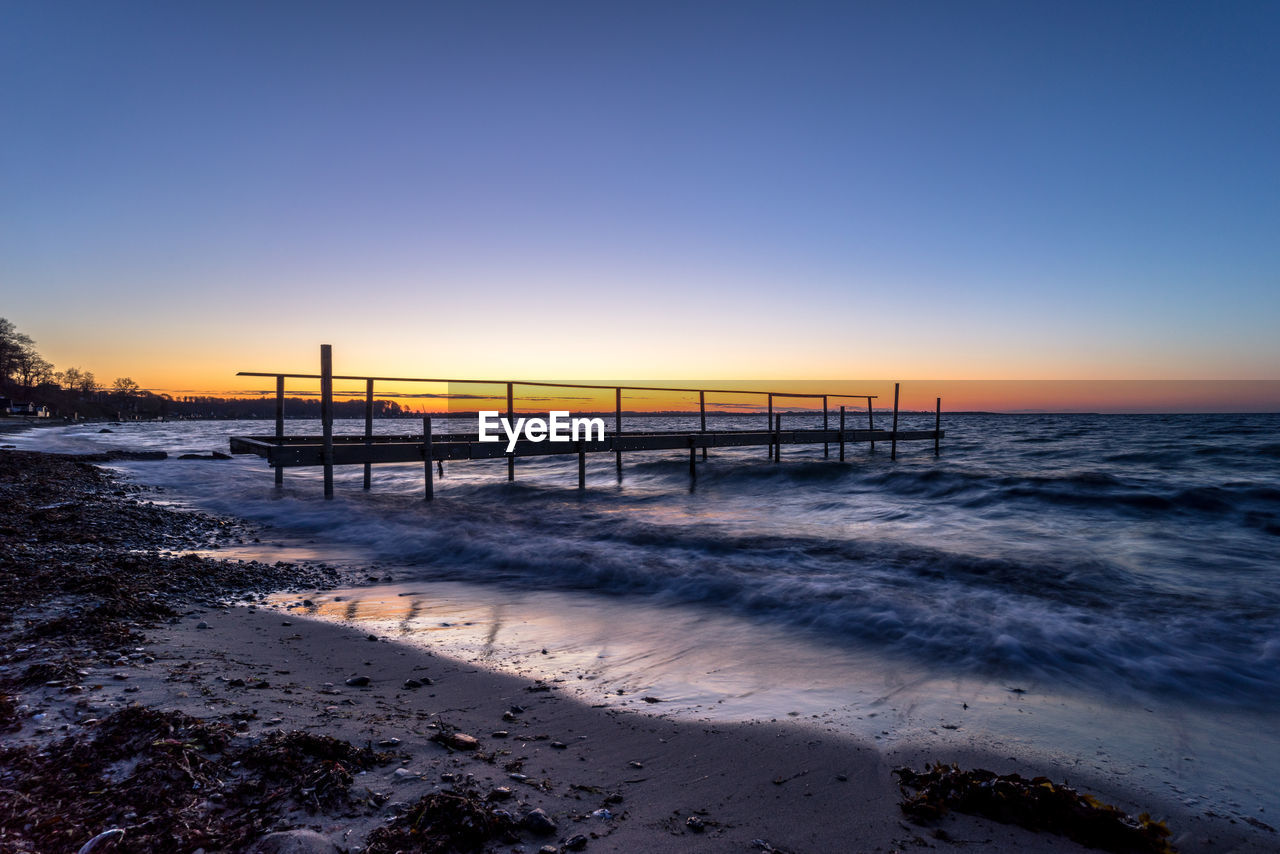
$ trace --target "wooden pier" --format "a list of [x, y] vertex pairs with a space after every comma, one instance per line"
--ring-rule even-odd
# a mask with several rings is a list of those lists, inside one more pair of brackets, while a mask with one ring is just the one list
[[[514, 480], [517, 457], [578, 456], [578, 488], [585, 488], [587, 454], [614, 453], [618, 479], [622, 477], [624, 452], [688, 450], [690, 478], [697, 478], [698, 455], [706, 461], [709, 448], [765, 447], [771, 460], [781, 461], [783, 445], [824, 445], [824, 457], [830, 457], [831, 445], [837, 445], [839, 461], [846, 460], [846, 445], [865, 443], [873, 450], [877, 441], [889, 443], [891, 459], [896, 459], [898, 442], [933, 441], [935, 456], [941, 453], [941, 398], [936, 399], [934, 430], [899, 431], [899, 384], [895, 383], [892, 429], [875, 429], [872, 402], [877, 396], [722, 389], [575, 384], [547, 382], [333, 375], [331, 346], [321, 345], [321, 373], [239, 372], [240, 376], [273, 377], [276, 381], [276, 412], [274, 436], [233, 436], [229, 442], [233, 454], [255, 454], [266, 459], [276, 473], [276, 485], [282, 485], [284, 469], [292, 467], [323, 467], [325, 498], [333, 497], [333, 470], [334, 466], [364, 465], [364, 489], [370, 489], [372, 465], [386, 463], [422, 463], [427, 500], [434, 496], [435, 469], [445, 461], [507, 459], [508, 480]], [[599, 438], [563, 442], [518, 440], [509, 453], [506, 440], [481, 442], [477, 433], [433, 433], [431, 417], [424, 417], [422, 434], [373, 435], [375, 383], [439, 383], [505, 386], [507, 418], [515, 418], [515, 387], [605, 390], [615, 392], [614, 430]], [[700, 429], [690, 431], [624, 431], [622, 400], [624, 391], [697, 393], [699, 400]], [[321, 436], [284, 435], [284, 398], [287, 379], [321, 380]], [[752, 395], [766, 398], [764, 412], [742, 418], [765, 417], [763, 429], [708, 430], [706, 400], [707, 395]], [[335, 380], [365, 383], [365, 426], [364, 435], [333, 435], [333, 384]], [[783, 413], [774, 413], [775, 399], [822, 399], [822, 428], [784, 428]], [[866, 408], [831, 410], [831, 399], [865, 400]], [[853, 427], [853, 419], [866, 415], [866, 428]]]

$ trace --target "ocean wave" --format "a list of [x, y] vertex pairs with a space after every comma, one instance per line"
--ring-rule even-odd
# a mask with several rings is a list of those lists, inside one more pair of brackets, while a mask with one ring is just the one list
[[[589, 489], [578, 492], [574, 461], [520, 460], [516, 483], [507, 483], [502, 462], [449, 464], [431, 505], [423, 503], [420, 466], [378, 467], [370, 494], [359, 489], [356, 469], [339, 471], [338, 501], [321, 501], [317, 473], [289, 470], [283, 492], [272, 488], [270, 473], [258, 460], [238, 459], [194, 467], [177, 461], [122, 466], [191, 504], [273, 525], [280, 533], [392, 567], [405, 578], [461, 580], [531, 589], [559, 589], [715, 608], [952, 672], [1047, 680], [1085, 690], [1152, 692], [1244, 708], [1280, 702], [1280, 569], [1273, 557], [1280, 530], [1280, 476], [1268, 462], [1280, 454], [1276, 416], [957, 418], [948, 423], [941, 459], [919, 445], [901, 447], [897, 463], [862, 446], [842, 465], [815, 449], [784, 449], [782, 463], [768, 463], [762, 449], [715, 451], [690, 482], [687, 455], [627, 454], [622, 484], [599, 458], [589, 459]], [[46, 436], [66, 451], [109, 446], [170, 451], [222, 448], [236, 424], [122, 426], [103, 436], [82, 428]]]
[[[1280, 630], [1280, 604], [1272, 598], [1238, 611], [1230, 623], [1205, 618], [1213, 603], [1145, 589], [1123, 568], [1100, 561], [1023, 562], [969, 556], [936, 550], [858, 543], [839, 547], [793, 539], [688, 537], [655, 530], [620, 532], [605, 546], [514, 536], [508, 540], [492, 537], [453, 552], [466, 560], [470, 578], [482, 577], [523, 588], [588, 590], [609, 596], [642, 595], [661, 603], [708, 605], [801, 628], [944, 668], [1012, 678], [1038, 678], [1077, 686], [1125, 684], [1137, 691], [1158, 691], [1246, 706], [1280, 699], [1280, 668], [1270, 644]], [[420, 570], [419, 578], [456, 579], [460, 567], [437, 562]]]

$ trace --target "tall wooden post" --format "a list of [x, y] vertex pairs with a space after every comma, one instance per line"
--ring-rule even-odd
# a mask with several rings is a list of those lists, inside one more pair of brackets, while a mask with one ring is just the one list
[[424, 461], [425, 501], [432, 501], [434, 497], [434, 482], [433, 445], [432, 420], [428, 415], [423, 417], [423, 446], [422, 450]]
[[[365, 419], [365, 440], [366, 447], [372, 447], [373, 421], [374, 380], [371, 378], [366, 380]], [[371, 474], [372, 466], [371, 462], [365, 462], [363, 488], [367, 490], [371, 489]]]
[[696, 450], [693, 439], [690, 439], [689, 456], [689, 470], [691, 479], [696, 479], [697, 474], [696, 467]]
[[[705, 391], [699, 391], [701, 428], [701, 432], [705, 434], [707, 430], [706, 418], [705, 395]], [[705, 462], [707, 458], [707, 449], [705, 443], [702, 448], [702, 458]]]
[[[277, 375], [276, 381], [275, 435], [277, 439], [283, 439], [284, 433], [284, 397], [285, 379], [284, 375]], [[283, 487], [283, 466], [277, 466], [275, 470], [275, 483], [276, 487]]]
[[941, 400], [939, 396], [936, 401], [935, 428], [935, 457], [940, 455], [940, 422]]
[[586, 462], [585, 443], [579, 440], [578, 447], [578, 486], [579, 490], [584, 490], [586, 485]]
[[321, 413], [323, 444], [322, 458], [323, 468], [324, 498], [332, 499], [334, 491], [333, 482], [333, 438], [332, 434], [333, 402], [332, 346], [324, 343], [321, 347]]
[[[829, 429], [828, 420], [828, 398], [825, 394], [822, 398], [823, 404], [823, 430], [825, 431]], [[829, 442], [824, 442], [824, 458], [829, 458]]]
[[[507, 418], [509, 423], [514, 427], [514, 404], [513, 383], [509, 382], [506, 384], [507, 390]], [[508, 454], [508, 482], [514, 481], [515, 467], [515, 459], [514, 454]]]
[[895, 382], [894, 398], [893, 421], [891, 436], [891, 460], [896, 460], [896, 446], [898, 426], [899, 404], [899, 394], [900, 384]]
[[844, 436], [846, 421], [846, 407], [841, 404], [840, 411], [839, 446], [839, 461], [845, 462], [845, 434]]
[[781, 424], [782, 414], [775, 415], [774, 442], [774, 462], [780, 462], [780, 440]]
[[870, 450], [874, 451], [875, 447], [874, 434], [874, 427], [873, 416], [872, 399], [869, 395], [867, 398], [867, 409], [869, 428], [873, 435], [870, 441]]
[[622, 432], [622, 390], [619, 386], [615, 391], [615, 449], [617, 478], [620, 482], [622, 478], [622, 452], [619, 448], [619, 443]]

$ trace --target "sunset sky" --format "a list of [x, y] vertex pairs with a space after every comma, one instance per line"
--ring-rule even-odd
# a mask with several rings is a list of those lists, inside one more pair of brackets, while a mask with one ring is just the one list
[[[52, 361], [169, 392], [247, 393], [265, 386], [236, 370], [315, 371], [318, 344], [331, 342], [340, 374], [604, 379], [1134, 380], [1280, 380], [1280, 4], [1272, 2], [481, 3], [0, 3], [0, 310]], [[1102, 408], [1104, 395], [1079, 385], [1059, 399], [1033, 383], [1000, 408]], [[1232, 386], [1244, 409], [1276, 399], [1273, 383]], [[1192, 408], [1169, 384], [1150, 384], [1153, 408]], [[997, 408], [979, 395], [964, 408]]]

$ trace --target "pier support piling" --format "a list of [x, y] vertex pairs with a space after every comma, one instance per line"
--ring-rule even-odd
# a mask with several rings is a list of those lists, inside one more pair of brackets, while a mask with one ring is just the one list
[[935, 457], [940, 456], [940, 423], [941, 401], [939, 396], [936, 401], [935, 428]]
[[845, 434], [844, 436], [846, 421], [846, 408], [843, 404], [840, 408], [839, 446], [839, 462], [845, 462]]
[[[773, 395], [769, 394], [768, 399], [767, 430], [772, 430], [774, 422], [773, 409]], [[774, 443], [771, 441], [768, 448], [770, 461], [774, 460], [775, 452]]]
[[[829, 429], [828, 420], [828, 399], [825, 395], [822, 397], [823, 407], [823, 431]], [[829, 458], [829, 443], [824, 442], [823, 448], [824, 450], [823, 458]]]
[[899, 392], [900, 384], [895, 382], [894, 395], [893, 421], [891, 433], [891, 460], [896, 460], [896, 450], [898, 427], [899, 405]]
[[[507, 417], [509, 423], [514, 423], [514, 404], [513, 383], [509, 382], [506, 384], [507, 398]], [[509, 454], [507, 461], [507, 478], [509, 482], [514, 482], [515, 466], [515, 459], [514, 454]]]
[[[366, 445], [370, 445], [373, 433], [373, 409], [374, 379], [366, 379], [365, 413], [365, 433]], [[372, 463], [366, 462], [364, 466], [364, 473], [363, 488], [368, 491], [371, 487], [371, 479]]]
[[583, 442], [579, 442], [578, 447], [578, 486], [579, 490], [585, 490], [586, 486], [586, 454]]
[[[615, 444], [622, 434], [622, 388], [615, 388]], [[618, 481], [621, 482], [622, 478], [622, 450], [616, 450], [616, 472]]]
[[423, 419], [423, 441], [422, 452], [424, 460], [425, 495], [425, 501], [432, 501], [434, 497], [434, 485], [433, 476], [434, 472], [433, 459], [432, 419], [427, 415]]
[[[283, 439], [284, 433], [284, 399], [285, 377], [277, 374], [276, 381], [275, 435], [277, 439]], [[283, 467], [275, 466], [275, 484], [277, 488], [283, 488]]]
[[[867, 397], [867, 409], [869, 430], [874, 432], [873, 410], [872, 405], [872, 397]], [[875, 443], [874, 438], [871, 438], [869, 450], [873, 452], [875, 449]]]
[[332, 346], [324, 343], [321, 347], [321, 402], [323, 479], [325, 499], [332, 499], [334, 494], [333, 473], [334, 458], [333, 443], [333, 391]]
[[[700, 391], [699, 393], [701, 432], [705, 434], [707, 432], [706, 415], [705, 391]], [[702, 458], [705, 462], [707, 458], [707, 446], [704, 444], [702, 448]]]

